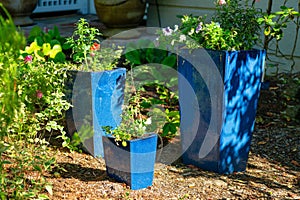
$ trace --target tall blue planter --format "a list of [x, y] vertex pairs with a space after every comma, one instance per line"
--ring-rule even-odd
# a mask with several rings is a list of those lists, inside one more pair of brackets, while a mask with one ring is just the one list
[[68, 71], [68, 80], [66, 84], [67, 91], [66, 94], [67, 98], [71, 103], [74, 106], [68, 110], [66, 114], [66, 120], [68, 133], [71, 138], [75, 132], [77, 132], [84, 146], [84, 149], [96, 157], [103, 157], [104, 155], [102, 140], [103, 131], [102, 126], [109, 126], [116, 127], [121, 121], [122, 106], [124, 99], [124, 94], [126, 70], [125, 68], [119, 68], [109, 71], [94, 72], [72, 71]]
[[155, 161], [156, 157], [157, 139], [158, 135], [153, 133], [151, 134], [147, 134], [143, 137], [133, 140], [127, 141], [127, 146], [125, 147], [120, 143], [116, 144], [114, 137], [104, 136], [103, 135], [104, 157], [106, 165], [107, 174], [111, 177], [118, 181], [123, 182], [130, 186], [131, 189], [134, 190], [142, 189], [152, 185], [153, 181]]
[[[209, 74], [205, 81], [201, 74], [194, 68], [192, 64], [184, 59], [180, 58], [178, 67], [179, 77], [179, 97], [181, 120], [181, 124], [180, 128], [182, 141], [183, 157], [183, 163], [188, 164], [192, 164], [206, 170], [227, 174], [246, 170], [247, 161], [255, 122], [256, 110], [259, 96], [265, 56], [265, 50], [235, 51], [220, 51], [206, 50], [209, 55], [216, 66], [206, 66], [209, 72], [209, 67], [216, 67], [221, 76], [222, 86], [214, 83], [214, 79], [218, 74]], [[213, 110], [218, 112], [214, 121], [210, 121]], [[205, 147], [210, 150], [201, 154], [201, 147]], [[218, 102], [211, 102], [212, 95], [215, 95]], [[192, 102], [192, 93], [195, 97], [196, 106]], [[186, 92], [189, 86], [193, 92]], [[216, 110], [211, 106], [217, 106]], [[207, 85], [210, 85], [209, 90]]]

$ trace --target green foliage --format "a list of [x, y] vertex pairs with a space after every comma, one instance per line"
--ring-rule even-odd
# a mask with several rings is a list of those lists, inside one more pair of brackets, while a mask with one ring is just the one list
[[[268, 0], [268, 6], [267, 11], [264, 16], [258, 19], [258, 23], [262, 26], [264, 26], [264, 40], [263, 47], [270, 52], [271, 51], [278, 57], [287, 59], [292, 61], [291, 70], [292, 71], [295, 64], [295, 53], [297, 48], [298, 38], [300, 26], [299, 19], [300, 19], [299, 6], [297, 11], [291, 7], [287, 7], [286, 5], [288, 1], [283, 1], [282, 5], [279, 11], [273, 12], [272, 7], [273, 0]], [[288, 41], [291, 48], [290, 47], [289, 55], [285, 55], [281, 50], [281, 45], [280, 47], [279, 42], [284, 36], [284, 31], [288, 26], [294, 28], [295, 26], [294, 32], [295, 32], [294, 36], [290, 37]], [[272, 61], [268, 56], [267, 59], [272, 62], [269, 66], [279, 65], [277, 61]], [[271, 46], [273, 40], [275, 40], [275, 45]]]
[[72, 49], [72, 57], [73, 61], [78, 63], [87, 62], [87, 57], [91, 47], [95, 42], [100, 44], [100, 42], [97, 37], [101, 35], [98, 29], [89, 26], [89, 24], [84, 18], [80, 18], [78, 22], [76, 24], [76, 28], [71, 37], [67, 38], [67, 43]]
[[[241, 0], [229, 0], [224, 4], [216, 3], [216, 14], [214, 15], [212, 20], [219, 23], [224, 32], [229, 32], [233, 33], [232, 37], [228, 38], [228, 44], [232, 47], [228, 50], [247, 50], [252, 49], [254, 45], [258, 42], [259, 38], [260, 31], [261, 31], [259, 23], [257, 22], [257, 18], [261, 17], [262, 13], [260, 9], [255, 8], [254, 3], [249, 0], [239, 1]], [[227, 40], [227, 38], [223, 39]]]
[[66, 60], [66, 56], [63, 50], [62, 46], [64, 46], [66, 41], [66, 39], [60, 36], [60, 34], [56, 25], [53, 29], [49, 29], [47, 33], [43, 32], [41, 28], [38, 26], [36, 26], [31, 29], [29, 36], [27, 40], [30, 44], [29, 46], [26, 46], [25, 50], [21, 51], [22, 55], [24, 58], [29, 55], [33, 56], [35, 60], [42, 61], [51, 61], [51, 60], [55, 62], [65, 62]]
[[[175, 54], [168, 52], [164, 46], [158, 46], [150, 40], [144, 39], [137, 42], [131, 42], [126, 46], [125, 57], [126, 59], [133, 68], [132, 73], [137, 74], [136, 81], [142, 81], [143, 85], [137, 90], [147, 96], [147, 92], [151, 92], [155, 91], [155, 96], [141, 97], [139, 100], [140, 112], [148, 115], [150, 124], [147, 124], [147, 132], [154, 132], [159, 133], [164, 137], [171, 138], [177, 135], [180, 122], [179, 121], [180, 118], [178, 108], [178, 95], [170, 90], [177, 87], [178, 81], [177, 76], [166, 80], [166, 77], [170, 77], [170, 72], [177, 68], [177, 58]], [[144, 65], [140, 68], [135, 68], [136, 66], [140, 66]]]
[[283, 29], [287, 28], [288, 23], [300, 16], [300, 13], [294, 10], [294, 8], [290, 8], [285, 6], [281, 6], [280, 9], [282, 10], [272, 13], [265, 13], [264, 16], [258, 19], [258, 23], [264, 25], [265, 27], [264, 34], [267, 38], [267, 42], [269, 43], [270, 41], [274, 39], [278, 40], [278, 41], [282, 39], [283, 35]]
[[6, 15], [4, 18], [1, 14], [0, 16], [0, 25], [1, 29], [0, 34], [0, 45], [1, 43], [0, 49], [0, 53], [8, 54], [12, 54], [12, 56], [18, 56], [18, 50], [25, 47], [26, 40], [24, 36], [20, 31], [18, 28], [16, 28], [11, 17], [8, 12], [0, 2], [0, 12]]
[[67, 49], [71, 47], [72, 51], [71, 57], [74, 62], [82, 66], [74, 68], [77, 69], [89, 71], [96, 71], [109, 70], [113, 69], [117, 65], [122, 53], [122, 48], [117, 46], [113, 45], [109, 47], [102, 47], [100, 44], [99, 37], [102, 35], [98, 29], [90, 26], [88, 22], [84, 18], [80, 18], [76, 24], [76, 28], [72, 36], [67, 38], [66, 45], [63, 47]]
[[151, 124], [147, 126], [147, 130], [149, 130], [149, 132], [153, 132], [160, 133], [161, 136], [169, 139], [174, 137], [178, 134], [178, 130], [180, 125], [180, 116], [178, 108], [178, 95], [171, 91], [166, 87], [162, 85], [158, 84], [150, 84], [145, 87], [155, 88], [157, 96], [153, 97], [143, 98], [140, 104], [142, 110], [151, 109], [147, 114], [151, 119]]
[[171, 67], [175, 68], [176, 66], [176, 56], [163, 49], [157, 48], [154, 43], [150, 40], [143, 39], [136, 42], [138, 43], [132, 42], [127, 44], [126, 49], [125, 58], [129, 61], [131, 65], [135, 66], [144, 64], [155, 63], [162, 64]]
[[139, 98], [140, 96], [138, 92], [137, 93], [135, 92], [133, 96], [129, 99], [129, 104], [125, 106], [124, 105], [123, 111], [121, 116], [122, 120], [121, 124], [114, 129], [112, 131], [112, 127], [108, 126], [106, 126], [102, 127], [106, 134], [112, 135], [115, 139], [116, 143], [121, 142], [123, 146], [127, 146], [127, 142], [126, 141], [139, 137], [145, 134], [146, 128], [146, 123], [147, 123], [142, 117], [140, 110], [139, 102]]
[[46, 194], [41, 194], [45, 189], [50, 193], [52, 188], [45, 180], [43, 174], [51, 169], [55, 163], [55, 159], [48, 152], [48, 143], [44, 138], [44, 134], [50, 134], [55, 131], [59, 131], [64, 134], [63, 127], [61, 123], [64, 116], [64, 111], [68, 109], [70, 105], [64, 99], [64, 80], [66, 76], [63, 64], [56, 64], [53, 62], [47, 62], [39, 61], [33, 57], [20, 58], [20, 50], [24, 48], [26, 39], [22, 33], [15, 26], [10, 16], [0, 2], [0, 8], [9, 16], [6, 20], [0, 15], [0, 122], [1, 126], [0, 133], [0, 154], [1, 158], [0, 163], [0, 199], [30, 199], [47, 198]]
[[252, 49], [259, 39], [260, 27], [256, 19], [261, 16], [261, 10], [256, 9], [253, 4], [250, 5], [248, 0], [243, 1], [235, 0], [231, 0], [226, 2], [217, 1], [216, 6], [216, 11], [211, 21], [207, 21], [205, 16], [196, 16], [190, 15], [178, 16], [181, 18], [181, 22], [180, 26], [176, 26], [172, 29], [168, 27], [158, 32], [160, 36], [159, 42], [167, 45], [168, 46], [174, 46], [175, 43], [184, 44], [188, 46], [188, 48], [197, 48], [202, 47], [207, 49], [222, 50], [247, 50]]

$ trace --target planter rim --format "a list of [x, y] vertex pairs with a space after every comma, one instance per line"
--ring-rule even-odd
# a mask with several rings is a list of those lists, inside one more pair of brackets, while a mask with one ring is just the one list
[[230, 52], [254, 52], [261, 51], [265, 51], [265, 49], [257, 49], [253, 48], [255, 49], [243, 50], [220, 50], [210, 49], [206, 49], [204, 50], [211, 51], [215, 51]]
[[223, 50], [209, 49], [201, 47], [193, 49], [187, 48], [183, 47], [185, 48], [181, 48], [181, 50], [190, 50], [191, 52], [198, 49], [203, 49], [207, 51], [223, 52], [252, 52], [263, 51], [267, 51], [264, 49], [255, 49], [257, 48], [246, 50]]
[[122, 67], [117, 67], [119, 68], [114, 68], [111, 70], [106, 70], [92, 71], [80, 70], [72, 69], [64, 68], [64, 70], [75, 72], [88, 73], [99, 73], [112, 71], [117, 70], [124, 70], [125, 69], [126, 71], [126, 68]]
[[[152, 132], [148, 133], [145, 133], [144, 135], [137, 138], [136, 138], [129, 140], [124, 140], [127, 142], [134, 142], [147, 139], [150, 138], [155, 137], [159, 134]], [[115, 137], [109, 134], [106, 134], [101, 137], [107, 137], [112, 139], [116, 138]]]

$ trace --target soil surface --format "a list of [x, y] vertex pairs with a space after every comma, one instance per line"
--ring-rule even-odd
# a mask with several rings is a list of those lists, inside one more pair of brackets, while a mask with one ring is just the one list
[[[172, 164], [167, 165], [160, 162], [156, 163], [153, 186], [145, 189], [132, 191], [129, 187], [110, 178], [106, 175], [105, 163], [103, 159], [96, 159], [87, 153], [70, 152], [64, 148], [53, 146], [52, 150], [56, 157], [58, 162], [59, 168], [54, 169], [52, 173], [47, 175], [47, 180], [53, 184], [53, 194], [49, 195], [51, 199], [88, 199], [92, 200], [99, 199], [216, 199], [300, 199], [300, 82], [300, 74], [289, 75], [281, 74], [274, 77], [265, 78], [271, 82], [268, 90], [262, 90], [258, 106], [256, 125], [254, 131], [248, 163], [246, 171], [227, 175], [220, 175], [216, 173], [205, 171], [196, 167], [183, 165], [179, 159]], [[180, 139], [174, 138], [170, 143], [170, 152], [178, 151]], [[161, 154], [160, 158], [167, 157], [167, 154]]]

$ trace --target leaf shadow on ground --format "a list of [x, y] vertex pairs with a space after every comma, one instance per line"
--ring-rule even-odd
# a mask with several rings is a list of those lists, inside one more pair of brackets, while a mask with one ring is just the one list
[[107, 175], [105, 170], [92, 168], [88, 167], [83, 167], [79, 164], [75, 164], [66, 162], [60, 162], [62, 163], [58, 163], [58, 167], [54, 168], [52, 171], [53, 177], [55, 174], [55, 172], [58, 172], [62, 178], [74, 178], [79, 180], [88, 182], [91, 181], [101, 181], [108, 180], [113, 181], [113, 179], [109, 178]]

